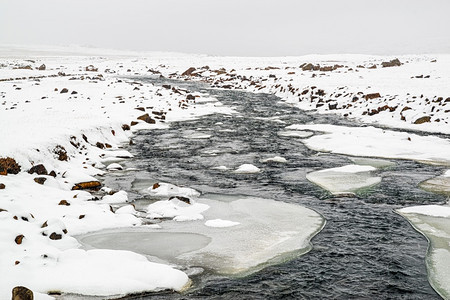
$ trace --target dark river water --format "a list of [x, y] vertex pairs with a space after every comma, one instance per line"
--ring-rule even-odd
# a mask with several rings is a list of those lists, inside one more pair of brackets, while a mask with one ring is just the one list
[[[145, 178], [194, 188], [205, 194], [232, 194], [257, 196], [301, 205], [315, 210], [326, 219], [326, 226], [312, 240], [313, 249], [306, 254], [282, 264], [270, 266], [254, 274], [241, 278], [230, 278], [207, 273], [193, 277], [194, 287], [182, 294], [168, 292], [131, 296], [126, 299], [362, 299], [440, 299], [428, 283], [424, 259], [427, 248], [427, 240], [412, 228], [408, 222], [393, 211], [399, 207], [443, 202], [446, 198], [420, 190], [417, 183], [442, 173], [442, 168], [404, 160], [393, 160], [395, 166], [379, 170], [377, 175], [383, 177], [380, 184], [354, 197], [336, 198], [305, 179], [305, 174], [311, 171], [341, 166], [352, 163], [348, 156], [315, 152], [305, 147], [299, 138], [285, 137], [278, 135], [287, 125], [314, 122], [358, 126], [355, 122], [347, 121], [331, 115], [321, 115], [302, 111], [282, 102], [276, 96], [225, 90], [213, 90], [202, 84], [178, 82], [161, 79], [140, 79], [148, 82], [165, 83], [180, 86], [196, 91], [206, 91], [226, 105], [234, 107], [239, 114], [230, 116], [215, 114], [192, 121], [171, 123], [170, 128], [139, 132], [134, 138], [135, 144], [128, 149], [137, 156], [128, 164], [141, 170], [134, 173], [107, 179], [117, 187], [127, 188], [123, 182]], [[212, 169], [222, 164], [234, 168], [244, 163], [251, 163], [262, 167], [263, 172], [244, 176]], [[262, 164], [259, 160], [279, 155], [287, 159], [285, 164], [274, 163]], [[212, 135], [207, 139], [190, 139], [185, 137], [194, 133], [204, 133]], [[276, 117], [285, 123], [274, 122], [266, 118]], [[131, 192], [131, 198], [140, 199], [138, 194]]]

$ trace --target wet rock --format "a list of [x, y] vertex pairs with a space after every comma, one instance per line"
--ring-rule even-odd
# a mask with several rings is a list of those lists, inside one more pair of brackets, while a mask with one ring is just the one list
[[16, 236], [15, 241], [15, 243], [19, 245], [22, 244], [23, 239], [24, 237], [25, 236], [21, 234], [21, 235]]
[[123, 123], [122, 128], [123, 131], [127, 131], [131, 129], [129, 125], [128, 124], [124, 124]]
[[386, 62], [382, 62], [382, 67], [388, 67], [401, 66], [402, 63], [396, 58], [396, 59]]
[[58, 205], [69, 206], [70, 206], [70, 203], [66, 200], [61, 200]]
[[6, 188], [5, 184], [1, 183], [0, 184], [0, 190], [5, 189]]
[[150, 114], [145, 114], [141, 116], [136, 119], [141, 120], [147, 123], [151, 124], [155, 124], [157, 122], [148, 115]]
[[169, 198], [169, 200], [176, 199], [177, 199], [188, 204], [191, 204], [191, 202], [189, 198], [181, 196], [173, 196]]
[[40, 71], [45, 70], [46, 70], [46, 65], [45, 64], [41, 64], [43, 65], [39, 66], [38, 70], [42, 70]]
[[373, 93], [365, 95], [365, 99], [368, 100], [377, 98], [381, 97], [380, 93]]
[[190, 67], [190, 68], [183, 72], [182, 75], [183, 76], [192, 76], [192, 73], [197, 69], [194, 67]]
[[154, 183], [152, 187], [152, 189], [156, 189], [160, 187], [160, 184], [158, 183]]
[[58, 233], [54, 232], [48, 237], [52, 240], [58, 240], [62, 239], [62, 235], [60, 234], [56, 234]]
[[18, 287], [14, 287], [12, 291], [12, 300], [32, 300], [34, 299], [34, 295], [32, 291], [29, 289], [25, 287], [21, 286], [16, 286]]
[[34, 178], [34, 181], [39, 184], [43, 185], [47, 179], [48, 178], [42, 177], [38, 177]]
[[66, 93], [68, 93], [68, 89], [67, 88], [63, 88], [60, 92], [61, 94]]
[[18, 174], [20, 172], [21, 168], [19, 164], [12, 158], [8, 157], [4, 158], [0, 158], [0, 175], [14, 174]]
[[96, 189], [100, 187], [101, 187], [101, 183], [98, 181], [91, 181], [87, 182], [83, 182], [75, 184], [72, 188], [72, 190], [76, 190], [91, 189]]
[[57, 155], [58, 155], [58, 160], [63, 161], [67, 161], [68, 159], [68, 157], [67, 152], [63, 146], [58, 145], [54, 148], [53, 152]]
[[428, 122], [429, 122], [431, 121], [431, 117], [429, 116], [425, 116], [423, 117], [422, 117], [418, 119], [413, 123], [416, 124], [422, 124]]
[[48, 175], [48, 173], [44, 165], [43, 164], [39, 164], [37, 165], [32, 167], [28, 172], [29, 174], [33, 174], [35, 173], [39, 175]]

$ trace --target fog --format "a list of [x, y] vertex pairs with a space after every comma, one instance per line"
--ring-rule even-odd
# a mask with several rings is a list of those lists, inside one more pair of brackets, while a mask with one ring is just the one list
[[118, 49], [154, 51], [169, 51], [217, 55], [268, 56], [339, 53], [395, 54], [426, 53], [450, 53], [450, 0], [316, 0], [312, 1], [292, 0], [227, 0], [77, 0], [2, 0], [0, 4], [0, 44], [37, 45], [74, 45]]

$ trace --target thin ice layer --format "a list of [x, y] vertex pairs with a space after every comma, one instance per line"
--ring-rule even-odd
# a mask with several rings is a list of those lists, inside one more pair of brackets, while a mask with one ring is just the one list
[[445, 299], [450, 299], [450, 215], [450, 206], [427, 205], [421, 206], [410, 207], [398, 210], [399, 213], [410, 221], [415, 228], [428, 238], [430, 245], [427, 253], [426, 262], [429, 275], [429, 280], [433, 288]]
[[[205, 220], [182, 223], [174, 221], [165, 221], [161, 223], [161, 229], [143, 228], [139, 230], [142, 234], [141, 238], [128, 239], [125, 249], [153, 256], [168, 262], [186, 266], [200, 266], [214, 271], [221, 274], [246, 274], [260, 269], [269, 263], [282, 261], [294, 255], [299, 255], [306, 252], [310, 249], [310, 239], [322, 228], [324, 221], [322, 217], [314, 211], [298, 205], [258, 198], [250, 198], [236, 197], [232, 200], [222, 201], [207, 199], [198, 200], [210, 207], [204, 214]], [[115, 234], [99, 232], [94, 239], [86, 240], [81, 236], [80, 240], [85, 244], [99, 248], [122, 249], [115, 241], [127, 237], [132, 230], [115, 230]], [[230, 227], [211, 227], [204, 225], [208, 220], [225, 219], [240, 223]], [[165, 243], [162, 249], [150, 239], [143, 238], [146, 230], [148, 235], [156, 232], [164, 236]], [[191, 241], [195, 249], [183, 247], [179, 247], [185, 239], [175, 238], [188, 232], [196, 237]], [[172, 248], [181, 249], [180, 252], [169, 254]]]

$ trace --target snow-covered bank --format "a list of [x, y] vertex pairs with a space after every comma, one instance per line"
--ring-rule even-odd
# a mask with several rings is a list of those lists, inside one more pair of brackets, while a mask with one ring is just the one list
[[[2, 163], [14, 162], [14, 169], [2, 168], [0, 179], [0, 247], [2, 254], [0, 261], [0, 299], [8, 299], [14, 286], [23, 285], [33, 290], [37, 299], [44, 299], [49, 292], [74, 293], [105, 296], [164, 289], [182, 290], [189, 282], [187, 275], [169, 266], [150, 262], [143, 256], [126, 251], [82, 250], [73, 235], [110, 228], [140, 226], [141, 222], [130, 210], [118, 209], [114, 203], [127, 201], [126, 193], [103, 188], [98, 180], [106, 170], [115, 170], [113, 163], [133, 156], [129, 152], [121, 150], [123, 143], [128, 143], [136, 130], [158, 128], [171, 121], [192, 119], [210, 113], [233, 113], [230, 109], [223, 107], [218, 101], [207, 96], [170, 86], [158, 86], [120, 78], [116, 75], [132, 75], [149, 71], [143, 64], [138, 71], [131, 70], [134, 65], [129, 57], [107, 57], [40, 56], [28, 53], [26, 57], [13, 57], [2, 55], [0, 63], [0, 158]], [[82, 189], [93, 188], [91, 193]]]

